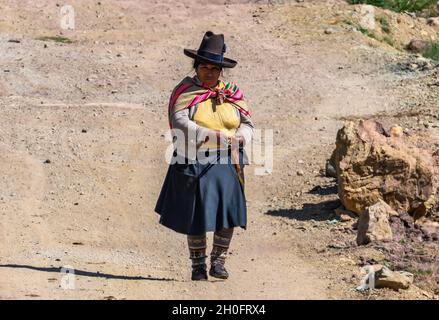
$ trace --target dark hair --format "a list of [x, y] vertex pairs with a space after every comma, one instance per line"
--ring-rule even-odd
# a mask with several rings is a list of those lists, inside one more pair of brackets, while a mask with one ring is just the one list
[[194, 59], [193, 64], [193, 68], [196, 70], [201, 63], [201, 61], [197, 60]]
[[[194, 69], [196, 70], [200, 64], [205, 63], [205, 62], [198, 60], [194, 59], [193, 66]], [[220, 65], [219, 67], [221, 72], [221, 75], [223, 75], [223, 69]]]

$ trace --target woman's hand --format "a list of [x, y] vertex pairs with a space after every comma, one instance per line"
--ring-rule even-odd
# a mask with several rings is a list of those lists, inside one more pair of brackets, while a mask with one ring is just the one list
[[[219, 147], [223, 146], [232, 147], [232, 149], [238, 148], [244, 144], [244, 139], [241, 135], [227, 136], [226, 134], [219, 130], [213, 130], [214, 134], [212, 135], [216, 140], [217, 146]], [[209, 140], [207, 136], [205, 142]]]

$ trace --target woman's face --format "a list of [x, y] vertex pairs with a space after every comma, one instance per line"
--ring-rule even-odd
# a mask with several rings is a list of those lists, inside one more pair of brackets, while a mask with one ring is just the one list
[[197, 68], [196, 71], [197, 75], [201, 82], [205, 84], [210, 87], [214, 87], [217, 85], [221, 70], [220, 66], [212, 65], [213, 64], [200, 63]]

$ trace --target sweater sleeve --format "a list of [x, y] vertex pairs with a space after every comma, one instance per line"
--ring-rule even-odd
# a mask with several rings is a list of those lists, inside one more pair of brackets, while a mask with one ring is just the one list
[[244, 146], [249, 143], [250, 143], [253, 137], [254, 125], [251, 119], [250, 115], [244, 115], [244, 114], [240, 112], [240, 118], [241, 122], [235, 134], [235, 135], [243, 137], [244, 141]]
[[197, 148], [205, 141], [206, 137], [210, 134], [212, 130], [201, 126], [189, 118], [189, 109], [183, 109], [173, 114], [171, 118], [171, 123], [173, 128], [180, 129], [188, 140], [187, 143], [191, 145], [195, 144]]

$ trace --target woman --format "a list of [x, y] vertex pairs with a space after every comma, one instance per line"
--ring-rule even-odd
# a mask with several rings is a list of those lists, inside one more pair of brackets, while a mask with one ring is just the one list
[[243, 169], [246, 163], [245, 153], [243, 147], [252, 140], [253, 126], [248, 109], [244, 101], [242, 92], [234, 83], [226, 83], [218, 80], [223, 68], [232, 68], [238, 63], [223, 56], [226, 50], [223, 35], [207, 31], [198, 50], [184, 49], [184, 54], [193, 59], [196, 76], [183, 79], [174, 89], [169, 102], [169, 121], [174, 137], [174, 146], [173, 163], [170, 164], [155, 210], [160, 216], [160, 223], [173, 230], [187, 235], [190, 258], [192, 262], [192, 280], [207, 280], [206, 251], [206, 231], [214, 231], [213, 247], [210, 256], [210, 275], [217, 278], [227, 279], [229, 275], [224, 265], [227, 253], [233, 233], [234, 227], [246, 228], [247, 219]]

